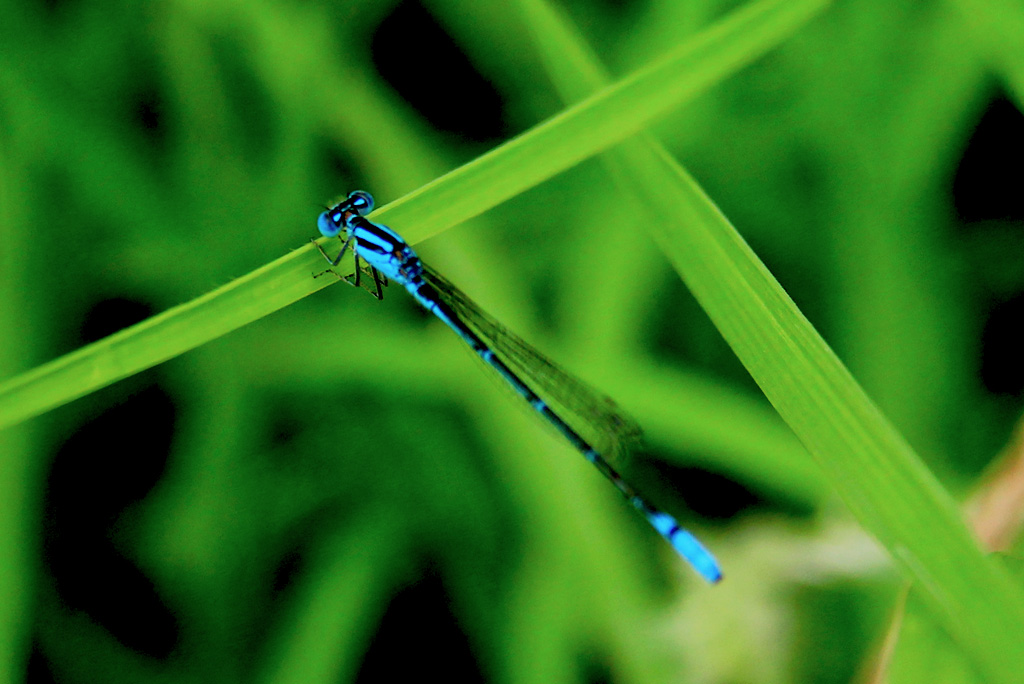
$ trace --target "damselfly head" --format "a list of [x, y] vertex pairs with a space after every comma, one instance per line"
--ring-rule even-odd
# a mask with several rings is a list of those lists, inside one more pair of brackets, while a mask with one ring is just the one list
[[372, 211], [374, 204], [373, 196], [367, 192], [358, 190], [350, 193], [346, 199], [321, 214], [318, 219], [318, 230], [326, 237], [335, 237], [348, 227], [349, 221], [355, 216], [364, 216]]

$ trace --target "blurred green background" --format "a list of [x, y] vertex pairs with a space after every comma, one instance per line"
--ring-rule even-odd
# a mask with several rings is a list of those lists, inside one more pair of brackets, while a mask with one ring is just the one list
[[[725, 566], [726, 582], [705, 587], [585, 463], [488, 376], [450, 334], [394, 287], [383, 303], [342, 285], [187, 354], [1, 434], [0, 674], [8, 681], [391, 681], [407, 671], [459, 681], [616, 682], [851, 682], [864, 675], [884, 635], [899, 585], [882, 552], [856, 526], [638, 223], [616, 199], [616, 187], [598, 162], [590, 161], [417, 248], [426, 259], [551, 357], [612, 395], [646, 428], [647, 446], [628, 467], [633, 478], [702, 537]], [[7, 378], [196, 296], [306, 244], [321, 205], [357, 187], [388, 203], [563, 109], [515, 7], [497, 2], [107, 2], [6, 0], [0, 6], [0, 376]], [[1024, 9], [950, 2], [838, 2], [781, 47], [654, 128], [659, 139], [690, 169], [872, 396], [947, 486], [962, 496], [1006, 443], [1019, 414], [1024, 375], [1017, 332], [1024, 308], [1022, 54], [1012, 39]], [[729, 2], [574, 0], [558, 4], [616, 75], [628, 75], [739, 5]]]

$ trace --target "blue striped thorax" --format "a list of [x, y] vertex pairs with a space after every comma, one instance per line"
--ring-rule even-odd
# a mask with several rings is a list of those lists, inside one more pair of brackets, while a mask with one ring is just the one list
[[354, 238], [356, 254], [389, 278], [408, 288], [411, 284], [418, 286], [423, 268], [419, 258], [410, 246], [396, 233], [388, 227], [357, 216], [349, 220], [349, 235]]

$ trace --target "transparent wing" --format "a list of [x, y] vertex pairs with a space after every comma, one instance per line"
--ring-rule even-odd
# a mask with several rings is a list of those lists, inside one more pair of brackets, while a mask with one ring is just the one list
[[640, 431], [636, 423], [619, 409], [613, 401], [555, 365], [524, 341], [484, 312], [460, 290], [434, 271], [424, 267], [424, 280], [437, 291], [437, 296], [524, 382], [565, 422], [599, 454], [586, 453], [587, 457], [615, 486], [647, 520], [663, 538], [709, 582], [715, 583], [723, 579], [720, 567], [710, 552], [672, 516], [647, 502], [608, 462], [614, 458], [620, 456], [640, 439]]
[[613, 400], [557, 366], [521, 338], [503, 326], [486, 313], [459, 289], [435, 271], [424, 265], [424, 279], [437, 290], [438, 294], [481, 339], [486, 342], [500, 359], [507, 365], [564, 420], [597, 450], [607, 457], [619, 456], [635, 447], [641, 439], [641, 430], [635, 421], [621, 410]]

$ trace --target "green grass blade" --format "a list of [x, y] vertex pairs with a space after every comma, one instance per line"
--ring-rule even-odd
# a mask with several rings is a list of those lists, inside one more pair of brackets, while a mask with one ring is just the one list
[[[985, 556], [966, 527], [956, 503], [869, 398], [726, 219], [687, 174], [664, 156], [665, 171], [652, 170], [645, 159], [628, 165], [640, 182], [647, 185], [645, 200], [660, 220], [655, 222], [654, 235], [692, 291], [780, 414], [803, 442], [859, 521], [886, 547], [903, 572], [919, 588], [932, 610], [993, 681], [1016, 682], [1024, 662], [1024, 597], [1004, 571]], [[675, 166], [675, 174], [667, 177], [666, 172]]]
[[655, 120], [746, 65], [781, 42], [828, 3], [824, 0], [764, 0], [742, 7], [660, 59], [586, 99], [488, 153], [405, 196], [388, 207], [388, 218], [402, 226], [409, 239], [422, 239], [475, 216], [595, 154], [633, 136]]
[[[314, 279], [310, 275], [326, 265], [315, 251], [303, 250], [293, 252], [249, 274], [196, 299], [168, 310], [131, 327], [47, 363], [12, 379], [0, 386], [0, 430], [61, 405], [167, 360], [269, 314], [330, 284], [333, 277]], [[320, 265], [311, 257], [315, 253]]]
[[[23, 681], [30, 645], [31, 614], [30, 607], [35, 590], [33, 573], [37, 563], [37, 521], [34, 516], [41, 465], [31, 456], [32, 425], [0, 433], [0, 491], [3, 495], [0, 499], [0, 597], [0, 682]], [[30, 276], [28, 269], [14, 258], [17, 248], [22, 247], [29, 237], [18, 227], [23, 187], [19, 182], [21, 168], [15, 169], [4, 136], [0, 134], [0, 246], [0, 315], [0, 330], [9, 331], [24, 329], [23, 321], [30, 306], [18, 284]], [[25, 340], [11, 336], [0, 344], [0, 372], [15, 367], [29, 354]]]
[[262, 684], [299, 684], [311, 682], [352, 681], [358, 671], [360, 658], [387, 603], [388, 594], [402, 578], [395, 576], [404, 571], [404, 564], [399, 561], [407, 552], [393, 511], [375, 509], [327, 545], [311, 560], [312, 570], [297, 590], [285, 618], [292, 628], [276, 632], [277, 641], [271, 644]]
[[[472, 217], [642, 130], [646, 125], [764, 53], [823, 6], [822, 0], [763, 0], [740, 9], [654, 63], [479, 158], [381, 209], [374, 218], [400, 225], [406, 238], [415, 242]], [[323, 261], [311, 248], [292, 253], [193, 301], [174, 308], [133, 327], [39, 367], [0, 385], [0, 430], [169, 359], [264, 316], [330, 284], [333, 278], [313, 280], [309, 273], [322, 269]]]
[[[992, 682], [1018, 682], [1024, 663], [1024, 596], [1002, 567], [986, 558], [969, 532], [954, 501], [870, 399], [721, 212], [679, 164], [650, 136], [607, 154], [616, 174], [630, 180], [627, 191], [635, 194], [658, 243], [773, 405], [804, 443], [861, 523], [883, 543], [904, 573], [914, 583], [929, 607]], [[600, 87], [603, 70], [580, 39], [544, 4], [536, 0], [520, 0], [546, 54], [559, 56], [547, 61], [566, 98], [578, 97], [583, 86]]]

